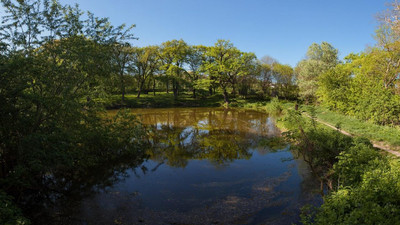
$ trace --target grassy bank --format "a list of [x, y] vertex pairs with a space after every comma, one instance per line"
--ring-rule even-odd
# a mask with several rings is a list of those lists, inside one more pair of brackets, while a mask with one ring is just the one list
[[[348, 116], [335, 112], [329, 110], [323, 107], [319, 106], [315, 106], [314, 110], [316, 118], [322, 120], [335, 126], [338, 125], [342, 129], [356, 136], [359, 136], [367, 138], [373, 141], [384, 142], [392, 146], [396, 147], [400, 147], [400, 127], [381, 126], [367, 121], [362, 121], [353, 117]], [[302, 106], [301, 110], [309, 114], [311, 114], [313, 110], [310, 106]]]
[[[400, 127], [381, 126], [367, 121], [362, 121], [358, 119], [335, 112], [329, 110], [320, 106], [314, 106], [300, 105], [299, 110], [309, 115], [314, 114], [317, 119], [324, 121], [334, 126], [338, 126], [342, 129], [356, 136], [368, 138], [369, 140], [377, 142], [382, 142], [393, 147], [393, 150], [398, 150], [400, 147]], [[295, 103], [291, 102], [283, 101], [278, 102], [274, 101], [257, 102], [239, 101], [237, 104], [232, 104], [233, 106], [242, 108], [258, 110], [270, 113], [283, 112], [288, 109], [295, 107]], [[278, 126], [281, 126], [278, 120]]]

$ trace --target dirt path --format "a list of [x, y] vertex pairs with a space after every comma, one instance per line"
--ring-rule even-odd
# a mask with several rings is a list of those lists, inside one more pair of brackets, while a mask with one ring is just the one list
[[[373, 147], [377, 148], [392, 154], [398, 157], [400, 157], [400, 152], [399, 152], [392, 150], [391, 151], [391, 147], [383, 142], [371, 141], [373, 145]], [[329, 127], [336, 130], [338, 129], [334, 126], [326, 122], [315, 118], [315, 122], [316, 121]], [[342, 134], [353, 137], [356, 136], [352, 134], [343, 130], [339, 130]], [[305, 115], [310, 118], [312, 117], [307, 114], [303, 113]]]

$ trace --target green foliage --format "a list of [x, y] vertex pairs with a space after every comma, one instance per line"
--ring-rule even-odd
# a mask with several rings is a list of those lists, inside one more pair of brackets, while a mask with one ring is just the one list
[[[365, 121], [358, 119], [353, 116], [346, 116], [341, 113], [332, 111], [320, 106], [316, 106], [316, 117], [331, 124], [336, 124], [340, 123], [342, 129], [355, 135], [360, 136], [376, 141], [382, 141], [393, 146], [400, 146], [399, 134], [400, 136], [400, 130], [396, 127], [388, 126], [384, 126]], [[305, 111], [310, 113], [308, 107], [301, 107], [301, 110]], [[290, 105], [293, 107], [294, 103]]]
[[129, 72], [133, 73], [137, 81], [138, 93], [137, 97], [139, 97], [143, 89], [146, 82], [151, 78], [155, 79], [154, 76], [159, 70], [161, 64], [159, 54], [159, 48], [156, 46], [149, 46], [141, 48], [137, 47], [132, 49], [132, 55], [131, 64], [129, 68]]
[[284, 109], [281, 103], [277, 97], [273, 98], [272, 99], [265, 107], [267, 112], [271, 113], [275, 115], [281, 115]]
[[320, 76], [319, 81], [318, 96], [322, 104], [333, 110], [337, 110], [348, 115], [354, 116], [363, 120], [368, 120], [375, 123], [384, 125], [387, 124], [400, 124], [400, 96], [394, 93], [394, 88], [386, 82], [387, 74], [381, 72], [387, 69], [380, 67], [386, 61], [388, 56], [382, 50], [374, 49], [371, 53], [358, 55], [353, 54], [347, 57], [347, 64], [339, 65]]
[[297, 83], [299, 87], [300, 92], [299, 93], [302, 98], [308, 102], [311, 102], [315, 100], [315, 94], [317, 90], [318, 86], [318, 80], [320, 75], [321, 75], [330, 69], [335, 67], [339, 63], [338, 56], [338, 50], [325, 41], [320, 44], [321, 45], [314, 43], [310, 46], [307, 53], [307, 58], [299, 62], [296, 69], [297, 73]]
[[367, 140], [363, 139], [357, 139], [354, 146], [340, 153], [338, 157], [338, 162], [334, 166], [335, 175], [338, 179], [339, 185], [344, 186], [353, 186], [357, 185], [362, 181], [362, 177], [365, 172], [378, 167], [384, 167], [388, 163], [386, 158], [380, 153], [376, 149], [372, 148], [372, 146]]
[[0, 224], [7, 225], [29, 225], [30, 221], [25, 218], [22, 213], [20, 209], [16, 206], [12, 200], [12, 197], [8, 195], [1, 191], [0, 192]]
[[[113, 120], [104, 118], [102, 112], [103, 104], [95, 100], [107, 98], [106, 86], [111, 79], [111, 74], [116, 72], [112, 51], [114, 47], [131, 38], [130, 28], [126, 29], [124, 25], [117, 27], [112, 26], [107, 19], [97, 18], [88, 12], [85, 17], [78, 7], [62, 6], [56, 1], [47, 1], [2, 1], [5, 11], [4, 26], [0, 27], [0, 40], [5, 44], [0, 54], [0, 102], [2, 106], [0, 112], [0, 188], [11, 196], [17, 196], [15, 204], [24, 208], [24, 213], [31, 213], [29, 206], [35, 205], [43, 207], [70, 191], [75, 181], [86, 177], [87, 169], [118, 158], [139, 154], [142, 145], [143, 129], [136, 119], [121, 112]], [[22, 224], [24, 220], [5, 195], [1, 194], [1, 210], [7, 223], [14, 217]]]
[[277, 93], [277, 95], [283, 98], [288, 99], [297, 99], [297, 88], [294, 84], [295, 80], [295, 76], [293, 68], [289, 65], [285, 65], [277, 63], [276, 63], [274, 64], [273, 65], [273, 76], [275, 81], [275, 85], [274, 89]]
[[299, 113], [288, 111], [289, 118], [284, 121], [290, 129], [287, 134], [296, 142], [295, 149], [305, 160], [309, 165], [312, 171], [321, 181], [326, 183], [330, 191], [324, 198], [324, 202], [320, 208], [303, 208], [302, 224], [397, 224], [400, 218], [399, 214], [400, 191], [399, 187], [400, 175], [399, 170], [400, 166], [397, 159], [392, 159], [384, 155], [372, 146], [367, 138], [359, 138], [351, 139], [340, 134], [336, 131], [327, 131], [314, 124], [307, 119], [301, 117]]
[[231, 42], [224, 40], [218, 40], [213, 47], [210, 47], [206, 53], [207, 60], [205, 61], [203, 66], [205, 71], [207, 72], [211, 79], [216, 80], [218, 85], [222, 89], [224, 97], [225, 102], [229, 103], [229, 97], [227, 91], [227, 87], [232, 87], [234, 95], [236, 91], [236, 86], [238, 82], [239, 77], [249, 75], [253, 71], [255, 64], [255, 55], [252, 53], [248, 53], [242, 52], [235, 47], [233, 45]]
[[341, 64], [336, 66], [335, 68], [331, 69], [324, 73], [320, 75], [318, 82], [319, 87], [316, 93], [319, 101], [321, 101], [323, 105], [331, 109], [337, 110], [343, 112], [345, 112], [347, 108], [350, 103], [350, 98], [351, 93], [349, 93], [349, 88], [351, 84], [351, 73], [347, 66]]
[[338, 130], [324, 129], [320, 127], [311, 119], [303, 117], [299, 111], [288, 110], [283, 119], [284, 126], [289, 130], [285, 134], [294, 145], [292, 147], [300, 158], [301, 157], [309, 166], [311, 170], [321, 184], [321, 192], [325, 191], [322, 186], [326, 184], [329, 190], [334, 189], [333, 169], [333, 165], [338, 161], [337, 156], [342, 152], [351, 147], [353, 143], [351, 138], [342, 134]]
[[184, 65], [187, 59], [187, 55], [189, 54], [189, 47], [185, 41], [181, 40], [173, 40], [171, 41], [167, 41], [162, 43], [160, 56], [162, 61], [162, 66], [160, 69], [166, 74], [168, 78], [172, 80], [173, 90], [174, 96], [176, 100], [177, 98], [180, 87], [181, 80], [183, 79], [183, 75], [185, 71]]
[[314, 224], [397, 224], [400, 220], [400, 209], [399, 205], [400, 199], [400, 168], [398, 162], [393, 161], [389, 164], [372, 167], [364, 171], [359, 184], [352, 187], [347, 187], [340, 190], [325, 198], [324, 203], [318, 211], [314, 219]]

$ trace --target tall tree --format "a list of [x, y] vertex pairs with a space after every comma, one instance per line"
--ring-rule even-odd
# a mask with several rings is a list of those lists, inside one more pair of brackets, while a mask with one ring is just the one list
[[257, 75], [258, 73], [258, 79], [260, 83], [261, 89], [264, 96], [264, 97], [267, 96], [271, 95], [271, 88], [273, 77], [273, 71], [274, 65], [278, 63], [278, 61], [272, 57], [268, 56], [263, 56], [259, 61], [257, 66], [258, 66]]
[[205, 58], [206, 47], [201, 45], [197, 45], [199, 46], [189, 46], [189, 48], [187, 58], [187, 65], [189, 69], [186, 74], [190, 80], [192, 87], [193, 97], [196, 98], [196, 90], [195, 85], [201, 74], [201, 67]]
[[208, 57], [204, 64], [204, 67], [210, 76], [215, 79], [218, 83], [223, 92], [224, 101], [229, 104], [228, 87], [232, 87], [234, 94], [238, 76], [245, 75], [249, 73], [255, 64], [254, 63], [255, 55], [252, 53], [245, 53], [238, 50], [231, 42], [224, 40], [218, 40], [213, 47], [209, 48], [206, 54]]
[[115, 69], [119, 79], [119, 85], [121, 93], [121, 100], [123, 104], [125, 100], [126, 85], [126, 81], [125, 77], [127, 74], [130, 62], [131, 62], [132, 54], [132, 49], [129, 43], [116, 43], [113, 48], [113, 54], [114, 52], [113, 60], [115, 63]]
[[161, 53], [160, 55], [163, 65], [161, 68], [165, 73], [167, 77], [169, 77], [172, 81], [173, 88], [174, 98], [177, 99], [179, 91], [180, 85], [180, 81], [183, 75], [186, 71], [185, 69], [185, 65], [187, 61], [187, 57], [189, 49], [187, 43], [182, 40], [173, 40], [162, 43], [161, 48]]
[[[132, 49], [132, 65], [130, 68], [133, 73], [137, 79], [138, 91], [137, 97], [139, 98], [145, 84], [150, 78], [154, 78], [154, 76], [158, 69], [160, 65], [158, 50], [158, 46], [149, 46], [140, 48], [138, 47]], [[155, 82], [155, 80], [152, 81]]]
[[[56, 1], [39, 0], [35, 1], [21, 1], [1, 0], [4, 10], [3, 24], [0, 28], [0, 60], [0, 184], [0, 192], [16, 196], [15, 200], [19, 203], [29, 203], [35, 200], [35, 205], [51, 205], [49, 204], [37, 204], [37, 199], [44, 199], [42, 194], [44, 190], [58, 190], [57, 194], [52, 193], [48, 195], [53, 200], [71, 187], [72, 180], [82, 176], [86, 168], [97, 164], [104, 158], [110, 159], [133, 149], [132, 137], [136, 135], [135, 123], [130, 123], [120, 118], [105, 124], [100, 114], [101, 103], [94, 100], [104, 94], [102, 90], [113, 72], [112, 53], [113, 45], [129, 36], [124, 26], [113, 27], [107, 19], [95, 17], [91, 14], [84, 14], [78, 7], [62, 6]], [[86, 98], [90, 101], [81, 101]]]
[[275, 63], [273, 69], [273, 76], [276, 83], [275, 84], [280, 96], [284, 97], [285, 99], [292, 98], [296, 98], [297, 93], [295, 93], [296, 88], [295, 90], [293, 83], [294, 85], [295, 79], [294, 72], [293, 68], [289, 65], [285, 65], [277, 63]]
[[320, 45], [315, 43], [312, 44], [307, 51], [306, 58], [298, 63], [296, 70], [298, 72], [297, 76], [297, 80], [300, 92], [299, 93], [302, 98], [308, 102], [314, 101], [316, 98], [315, 94], [317, 90], [318, 86], [318, 77], [325, 72], [334, 67], [339, 63], [338, 56], [338, 50], [333, 47], [333, 46], [326, 42], [322, 42]]

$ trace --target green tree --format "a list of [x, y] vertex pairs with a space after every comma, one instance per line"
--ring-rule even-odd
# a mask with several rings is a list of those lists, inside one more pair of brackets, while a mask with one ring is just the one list
[[148, 46], [140, 48], [138, 47], [132, 49], [132, 58], [130, 70], [135, 76], [137, 80], [138, 92], [137, 97], [139, 98], [144, 86], [146, 81], [150, 78], [154, 78], [155, 73], [157, 72], [160, 66], [159, 51], [158, 46]]
[[196, 46], [189, 46], [189, 49], [187, 57], [187, 64], [189, 68], [189, 70], [186, 74], [190, 80], [192, 87], [193, 97], [196, 98], [196, 86], [194, 85], [200, 77], [202, 70], [201, 71], [203, 62], [205, 59], [205, 55], [204, 55], [207, 49], [207, 47], [200, 45]]
[[315, 94], [317, 90], [318, 86], [318, 80], [319, 76], [330, 69], [335, 67], [339, 63], [338, 56], [338, 50], [333, 47], [333, 46], [326, 42], [322, 42], [320, 45], [315, 43], [312, 44], [307, 51], [306, 58], [298, 63], [296, 71], [297, 71], [297, 83], [299, 87], [299, 93], [302, 98], [308, 102], [311, 102], [315, 100]]
[[279, 95], [286, 99], [292, 98], [293, 99], [297, 97], [296, 89], [294, 85], [295, 79], [294, 71], [293, 68], [289, 65], [282, 65], [284, 64], [275, 63], [273, 66], [273, 79], [274, 77], [276, 87], [275, 87], [278, 91]]
[[171, 40], [173, 41], [168, 41], [161, 44], [161, 55], [160, 55], [163, 65], [161, 68], [165, 73], [168, 78], [172, 80], [172, 84], [173, 88], [174, 98], [177, 99], [179, 93], [180, 83], [181, 79], [183, 78], [183, 74], [186, 72], [185, 67], [187, 60], [187, 56], [189, 52], [189, 46], [182, 40]]
[[329, 70], [321, 75], [318, 82], [318, 89], [316, 93], [320, 102], [327, 107], [332, 110], [337, 110], [345, 113], [349, 109], [349, 105], [355, 104], [351, 102], [351, 97], [348, 95], [351, 95], [352, 79], [352, 66], [347, 64], [338, 65], [334, 68]]
[[[115, 72], [112, 50], [116, 43], [122, 43], [131, 37], [129, 28], [123, 26], [113, 27], [107, 19], [93, 17], [93, 13], [83, 14], [78, 7], [62, 6], [56, 1], [13, 1], [1, 0], [6, 14], [3, 18], [4, 26], [0, 26], [0, 39], [2, 50], [0, 54], [0, 125], [0, 188], [9, 195], [16, 196], [15, 200], [18, 206], [22, 204], [50, 205], [48, 204], [37, 204], [37, 199], [46, 200], [43, 195], [60, 196], [68, 191], [74, 180], [84, 177], [88, 168], [96, 166], [107, 160], [112, 160], [138, 152], [143, 132], [136, 119], [126, 114], [119, 114], [113, 119], [104, 119], [102, 103], [96, 100], [105, 95], [104, 89], [110, 78], [111, 74]], [[44, 192], [49, 190], [58, 190], [58, 194]]]
[[125, 77], [127, 76], [130, 60], [131, 62], [131, 54], [132, 56], [131, 49], [129, 43], [125, 43], [123, 44], [116, 44], [113, 48], [114, 55], [113, 58], [115, 60], [115, 64], [117, 72], [121, 94], [121, 100], [123, 104], [125, 100], [126, 85], [126, 81]]
[[222, 89], [225, 102], [229, 104], [228, 87], [232, 87], [234, 94], [237, 82], [238, 76], [244, 76], [250, 73], [254, 67], [255, 54], [251, 53], [247, 53], [241, 52], [230, 42], [225, 40], [218, 40], [213, 47], [209, 48], [206, 54], [208, 57], [204, 64], [205, 69], [208, 73], [211, 78], [216, 80], [220, 88]]
[[258, 73], [257, 71], [258, 76], [257, 76], [260, 83], [261, 89], [264, 97], [272, 95], [271, 94], [272, 89], [273, 71], [273, 66], [279, 62], [275, 59], [269, 56], [264, 56], [260, 61], [259, 59], [258, 68]]

